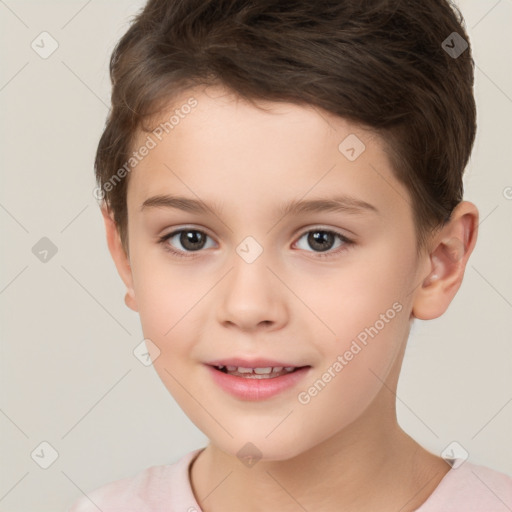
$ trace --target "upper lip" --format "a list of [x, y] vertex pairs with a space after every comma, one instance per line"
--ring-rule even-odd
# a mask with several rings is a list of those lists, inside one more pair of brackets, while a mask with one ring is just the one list
[[246, 368], [256, 368], [279, 367], [300, 367], [305, 365], [298, 365], [293, 363], [259, 358], [260, 359], [256, 359], [248, 360], [240, 358], [228, 358], [207, 362], [206, 364], [213, 366], [232, 366]]

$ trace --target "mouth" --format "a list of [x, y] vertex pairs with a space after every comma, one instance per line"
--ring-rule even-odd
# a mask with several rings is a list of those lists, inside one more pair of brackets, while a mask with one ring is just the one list
[[304, 381], [312, 368], [310, 365], [304, 366], [259, 366], [261, 362], [256, 365], [238, 366], [219, 363], [215, 364], [206, 364], [213, 382], [220, 389], [238, 399], [246, 401], [259, 401], [276, 397], [287, 391], [290, 391]]
[[285, 367], [281, 366], [271, 367], [273, 366], [263, 367], [245, 367], [230, 365], [210, 365], [215, 369], [220, 372], [234, 376], [249, 379], [271, 379], [280, 377], [297, 371], [303, 368], [310, 367], [308, 366], [298, 366], [300, 367], [291, 366]]

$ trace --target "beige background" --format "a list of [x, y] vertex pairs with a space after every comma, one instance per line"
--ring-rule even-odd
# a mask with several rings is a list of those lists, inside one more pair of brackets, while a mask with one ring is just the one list
[[[189, 451], [206, 444], [206, 438], [184, 415], [161, 384], [152, 367], [144, 367], [132, 353], [143, 338], [137, 315], [124, 306], [124, 289], [108, 253], [99, 209], [94, 197], [93, 158], [109, 105], [108, 61], [113, 46], [126, 29], [129, 18], [143, 5], [143, 1], [46, 1], [0, 0], [1, 65], [0, 69], [1, 143], [1, 175], [0, 220], [2, 231], [0, 274], [1, 327], [0, 380], [0, 512], [63, 512], [78, 496], [110, 481], [133, 475], [148, 466], [173, 462]], [[433, 321], [417, 323], [411, 335], [398, 392], [399, 421], [408, 433], [437, 455], [455, 440], [469, 452], [469, 460], [512, 474], [512, 270], [512, 160], [511, 156], [512, 78], [510, 55], [512, 48], [512, 0], [460, 0], [459, 4], [465, 17], [475, 56], [479, 133], [465, 180], [466, 199], [475, 202], [481, 213], [479, 241], [469, 263], [461, 290], [444, 316]], [[54, 54], [43, 60], [30, 46], [43, 30], [49, 32], [59, 45]], [[50, 238], [58, 252], [44, 264], [31, 251], [42, 237]], [[48, 442], [59, 456], [47, 470], [36, 464], [50, 461], [51, 451], [43, 442]]]

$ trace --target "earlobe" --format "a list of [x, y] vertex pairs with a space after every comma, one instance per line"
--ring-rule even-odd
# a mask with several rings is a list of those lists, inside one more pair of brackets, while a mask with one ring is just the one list
[[135, 298], [133, 289], [132, 287], [125, 295], [125, 302], [126, 306], [136, 312], [138, 312], [137, 304]]
[[137, 312], [138, 310], [133, 287], [133, 281], [131, 268], [129, 258], [123, 247], [117, 226], [111, 213], [106, 206], [102, 206], [101, 211], [104, 221], [108, 248], [118, 272], [127, 289], [125, 297], [125, 304], [131, 309]]
[[429, 255], [427, 265], [429, 271], [416, 292], [412, 312], [413, 316], [419, 319], [425, 320], [437, 318], [445, 312], [461, 285], [466, 265], [476, 243], [478, 224], [478, 211], [472, 203], [463, 201], [454, 209], [450, 220], [437, 236]]

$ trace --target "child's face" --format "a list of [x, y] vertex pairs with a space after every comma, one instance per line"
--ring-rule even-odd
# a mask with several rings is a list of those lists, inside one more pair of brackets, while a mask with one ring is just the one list
[[[144, 336], [158, 346], [161, 353], [153, 363], [162, 381], [191, 420], [218, 446], [233, 456], [249, 441], [269, 459], [285, 459], [304, 452], [347, 427], [382, 429], [393, 416], [397, 376], [409, 331], [416, 290], [429, 270], [428, 259], [416, 259], [414, 227], [408, 191], [396, 180], [378, 139], [341, 119], [315, 109], [289, 104], [273, 104], [269, 114], [214, 88], [188, 91], [160, 121], [164, 122], [193, 95], [197, 103], [161, 141], [151, 135], [157, 144], [131, 172], [127, 198], [132, 297], [130, 303], [140, 314]], [[235, 357], [247, 359], [264, 358], [310, 367], [293, 387], [265, 399], [243, 399], [232, 395], [217, 385], [206, 362]], [[327, 200], [341, 195], [371, 204], [375, 209], [313, 211], [282, 215], [283, 208], [291, 201]], [[166, 207], [141, 207], [145, 201], [156, 195], [180, 196], [220, 208], [216, 214]], [[367, 147], [353, 162], [338, 147], [349, 134], [355, 134]], [[178, 234], [160, 244], [158, 238], [184, 228], [205, 232], [205, 240], [192, 230], [188, 240]], [[353, 241], [351, 245], [324, 231], [337, 232]], [[147, 142], [147, 133], [140, 135], [135, 150]], [[173, 255], [165, 246], [181, 251], [182, 257]], [[309, 389], [320, 379], [319, 391]]]

